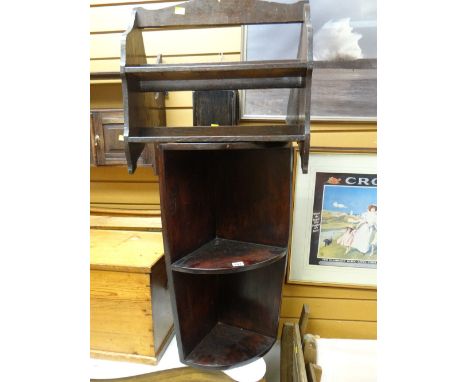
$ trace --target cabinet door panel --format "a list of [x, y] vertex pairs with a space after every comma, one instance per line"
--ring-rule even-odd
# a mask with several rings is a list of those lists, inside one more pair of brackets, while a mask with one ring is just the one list
[[[91, 164], [100, 166], [105, 165], [127, 165], [126, 161], [124, 148], [123, 131], [124, 127], [122, 110], [108, 110], [104, 111], [91, 111]], [[138, 162], [139, 166], [152, 166], [155, 160], [154, 155], [154, 145], [147, 145], [144, 150]]]
[[103, 124], [102, 128], [103, 130], [104, 153], [105, 159], [106, 164], [125, 164], [126, 162], [124, 150], [123, 124]]

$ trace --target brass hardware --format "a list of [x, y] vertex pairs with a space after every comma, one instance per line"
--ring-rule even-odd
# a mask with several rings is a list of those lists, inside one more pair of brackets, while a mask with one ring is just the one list
[[96, 133], [94, 140], [95, 138], [95, 142], [94, 145], [97, 146], [99, 145], [100, 141], [100, 136], [97, 134]]

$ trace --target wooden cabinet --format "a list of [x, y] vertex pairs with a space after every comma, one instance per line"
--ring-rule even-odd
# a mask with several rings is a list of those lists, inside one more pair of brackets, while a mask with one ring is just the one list
[[[95, 166], [112, 165], [126, 165], [127, 163], [125, 156], [124, 143], [124, 122], [123, 111], [118, 109], [110, 109], [106, 110], [95, 110], [91, 111], [90, 120], [90, 164]], [[138, 165], [143, 166], [153, 166], [154, 160], [154, 145], [147, 145], [138, 161]]]

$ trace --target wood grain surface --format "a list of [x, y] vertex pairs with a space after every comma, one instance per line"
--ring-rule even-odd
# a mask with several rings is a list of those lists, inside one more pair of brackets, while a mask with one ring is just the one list
[[90, 289], [91, 293], [90, 308], [90, 345], [92, 350], [133, 354], [148, 356], [155, 356], [154, 346], [150, 288], [150, 278], [149, 274], [101, 271], [91, 270]]
[[112, 216], [105, 214], [101, 215], [93, 214], [90, 217], [90, 228], [95, 229], [120, 230], [143, 231], [161, 232], [162, 228], [161, 218], [153, 216]]
[[152, 267], [163, 255], [163, 246], [161, 233], [155, 232], [144, 232], [117, 230], [110, 230], [92, 229], [90, 232], [91, 256], [90, 260], [92, 269], [123, 271], [139, 273], [150, 273]]
[[191, 273], [228, 273], [241, 272], [254, 269], [276, 261], [285, 256], [287, 252], [287, 248], [276, 247], [223, 239], [221, 238], [216, 238], [185, 257], [172, 264], [172, 270]]

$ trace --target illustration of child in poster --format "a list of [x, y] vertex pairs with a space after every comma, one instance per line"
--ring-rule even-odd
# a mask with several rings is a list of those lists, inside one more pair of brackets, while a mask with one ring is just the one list
[[376, 174], [326, 173], [317, 172], [316, 177], [311, 243], [309, 263], [316, 265], [346, 266], [376, 268], [377, 260], [377, 178]]

